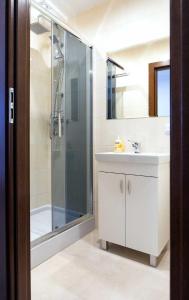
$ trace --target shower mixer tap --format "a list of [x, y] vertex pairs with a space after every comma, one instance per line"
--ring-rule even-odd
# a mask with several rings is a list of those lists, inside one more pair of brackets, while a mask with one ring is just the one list
[[64, 130], [63, 129], [64, 117], [62, 113], [63, 112], [58, 112], [54, 115], [55, 116], [51, 115], [50, 120], [50, 138], [56, 137], [60, 138], [62, 137], [64, 133], [63, 132]]
[[62, 122], [61, 115], [59, 112], [58, 119], [58, 135], [60, 139], [62, 136]]

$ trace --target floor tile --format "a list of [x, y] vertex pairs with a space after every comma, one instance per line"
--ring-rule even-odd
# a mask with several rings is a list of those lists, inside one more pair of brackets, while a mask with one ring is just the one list
[[75, 243], [36, 268], [32, 272], [32, 300], [111, 300], [169, 300], [169, 251], [165, 252], [157, 268], [149, 267], [149, 256], [115, 245], [111, 244], [109, 251], [104, 251], [99, 248], [98, 237], [97, 231], [95, 230], [82, 239]]

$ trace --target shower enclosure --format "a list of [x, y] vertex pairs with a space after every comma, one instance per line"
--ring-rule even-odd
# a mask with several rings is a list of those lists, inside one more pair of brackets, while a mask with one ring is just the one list
[[30, 168], [31, 186], [30, 190], [31, 196], [31, 239], [34, 245], [51, 236], [61, 232], [85, 220], [92, 215], [92, 48], [83, 43], [79, 38], [55, 22], [50, 18], [40, 13], [37, 9], [32, 7], [31, 12], [31, 68], [30, 133]]

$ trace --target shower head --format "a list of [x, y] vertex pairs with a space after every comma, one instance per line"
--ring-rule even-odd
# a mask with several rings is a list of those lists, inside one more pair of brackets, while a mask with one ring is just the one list
[[30, 27], [31, 31], [38, 35], [43, 34], [51, 31], [44, 25], [40, 23], [40, 18], [42, 18], [47, 19], [41, 15], [38, 17], [38, 21], [36, 22], [31, 23]]

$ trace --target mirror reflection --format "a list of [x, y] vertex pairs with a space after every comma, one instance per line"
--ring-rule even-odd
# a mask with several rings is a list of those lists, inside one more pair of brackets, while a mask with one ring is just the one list
[[165, 117], [170, 116], [170, 64], [169, 60], [164, 62], [158, 62], [149, 64], [149, 112], [150, 116], [154, 116]]
[[[108, 53], [109, 57], [113, 60], [112, 64], [108, 60], [107, 67], [108, 86], [107, 101], [107, 118], [110, 119], [135, 118], [153, 116], [169, 116], [170, 90], [170, 77], [169, 64], [162, 66], [163, 64], [162, 60], [169, 57], [169, 38], [165, 38], [160, 40], [147, 43], [118, 51], [112, 53]], [[153, 83], [153, 99], [150, 98], [150, 88]], [[152, 102], [153, 100], [154, 111], [150, 113]], [[153, 72], [149, 70], [154, 66]], [[160, 66], [158, 70], [158, 68], [157, 60]], [[121, 66], [122, 68], [117, 67], [116, 64]]]

